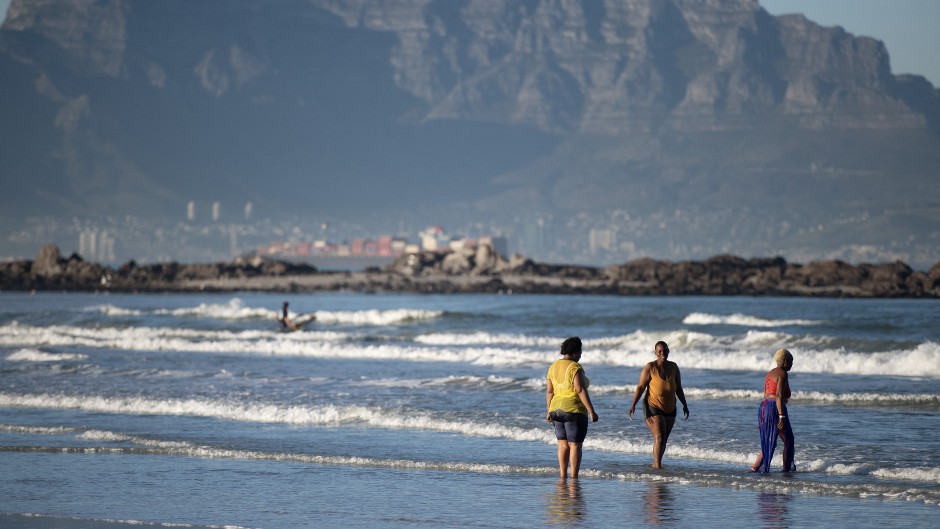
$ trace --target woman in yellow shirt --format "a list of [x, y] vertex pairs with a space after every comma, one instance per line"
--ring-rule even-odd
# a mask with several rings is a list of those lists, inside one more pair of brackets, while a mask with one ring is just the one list
[[598, 417], [593, 408], [588, 391], [589, 381], [585, 375], [583, 367], [578, 363], [582, 353], [582, 343], [579, 337], [570, 337], [561, 344], [561, 358], [553, 363], [548, 370], [546, 398], [547, 412], [546, 421], [553, 424], [558, 442], [558, 459], [561, 479], [567, 478], [569, 462], [572, 478], [577, 478], [582, 457], [582, 445], [587, 433], [589, 415], [592, 422], [596, 422]]
[[657, 360], [648, 363], [642, 371], [628, 415], [631, 420], [637, 403], [646, 391], [646, 396], [643, 401], [644, 414], [646, 423], [653, 436], [653, 468], [660, 468], [667, 442], [677, 416], [676, 398], [682, 403], [684, 418], [688, 420], [689, 412], [681, 382], [680, 371], [676, 363], [668, 361], [669, 349], [665, 342], [660, 341], [655, 344], [654, 350]]

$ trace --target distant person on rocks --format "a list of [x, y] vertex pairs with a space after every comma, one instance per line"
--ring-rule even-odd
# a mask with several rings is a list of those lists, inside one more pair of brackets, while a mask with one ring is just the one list
[[298, 329], [297, 325], [290, 320], [288, 306], [289, 308], [289, 303], [285, 301], [282, 306], [282, 312], [281, 316], [277, 318], [279, 324], [281, 329], [285, 331], [289, 330], [294, 331]]
[[754, 472], [768, 473], [776, 446], [778, 437], [784, 441], [783, 456], [783, 472], [795, 471], [794, 456], [794, 438], [786, 405], [791, 395], [788, 379], [788, 374], [793, 364], [793, 355], [786, 349], [780, 349], [775, 352], [774, 359], [777, 366], [769, 371], [765, 378], [764, 385], [764, 399], [760, 404], [758, 413], [761, 451], [757, 456], [756, 461], [750, 470]]
[[560, 477], [565, 480], [568, 476], [568, 468], [570, 463], [570, 476], [577, 479], [582, 458], [582, 445], [588, 431], [588, 416], [595, 423], [599, 417], [594, 411], [588, 391], [589, 381], [582, 366], [578, 363], [582, 355], [582, 343], [579, 337], [570, 337], [563, 341], [560, 353], [562, 358], [554, 362], [548, 370], [547, 377], [546, 403], [547, 407], [546, 421], [553, 424], [558, 445], [558, 458]]
[[660, 469], [669, 436], [675, 423], [677, 414], [676, 402], [677, 398], [682, 403], [684, 418], [688, 420], [689, 410], [681, 383], [681, 375], [677, 364], [668, 360], [670, 349], [664, 341], [658, 341], [653, 348], [657, 359], [649, 363], [643, 368], [628, 415], [632, 421], [636, 405], [642, 397], [645, 421], [653, 437], [653, 468]]

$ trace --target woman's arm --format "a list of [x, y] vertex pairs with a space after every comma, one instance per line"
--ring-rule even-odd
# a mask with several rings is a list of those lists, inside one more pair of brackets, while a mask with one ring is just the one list
[[553, 385], [551, 379], [547, 379], [546, 402], [547, 413], [546, 416], [546, 422], [551, 422], [550, 414], [551, 410], [550, 408], [551, 404], [554, 394]]
[[635, 410], [636, 405], [645, 391], [649, 383], [651, 377], [650, 370], [651, 369], [650, 364], [647, 364], [641, 372], [640, 378], [638, 383], [632, 403], [628, 413], [629, 418], [632, 420], [632, 416]]
[[785, 384], [788, 389], [788, 380], [787, 373], [781, 369], [774, 377], [775, 378], [776, 386], [775, 400], [778, 413], [778, 429], [783, 429], [785, 417], [783, 409], [785, 400], [784, 397], [784, 392]]
[[681, 381], [681, 376], [680, 371], [677, 364], [675, 367], [676, 371], [676, 395], [678, 399], [683, 405], [683, 409], [684, 419], [688, 419], [689, 415], [689, 411], [688, 407], [682, 386]]
[[586, 407], [593, 422], [597, 422], [598, 417], [593, 408], [589, 394], [583, 383], [584, 374], [583, 370], [579, 370], [574, 377], [574, 388], [581, 401]]

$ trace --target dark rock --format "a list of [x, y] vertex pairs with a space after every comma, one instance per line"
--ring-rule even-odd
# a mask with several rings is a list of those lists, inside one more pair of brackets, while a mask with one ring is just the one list
[[32, 262], [31, 275], [42, 277], [54, 277], [58, 275], [62, 272], [62, 266], [60, 263], [62, 260], [59, 248], [53, 244], [47, 244], [41, 248], [37, 255], [36, 259]]
[[[837, 260], [792, 264], [780, 257], [746, 259], [724, 254], [701, 261], [672, 262], [645, 258], [603, 268], [538, 263], [516, 253], [507, 261], [487, 246], [448, 252], [423, 252], [402, 256], [384, 269], [373, 267], [361, 273], [320, 273], [312, 266], [260, 258], [238, 259], [228, 263], [187, 264], [163, 263], [142, 266], [131, 260], [116, 270], [86, 261], [74, 254], [63, 260], [56, 246], [47, 244], [39, 253], [36, 260], [0, 263], [0, 288], [8, 290], [50, 289], [71, 290], [154, 291], [228, 291], [243, 288], [251, 278], [281, 278], [254, 289], [287, 292], [318, 290], [351, 290], [365, 292], [407, 292], [460, 293], [464, 292], [647, 295], [775, 295], [843, 297], [940, 297], [940, 262], [926, 272], [913, 271], [905, 262], [853, 265]], [[304, 281], [305, 277], [319, 275], [324, 280]]]
[[927, 275], [929, 287], [932, 289], [940, 289], [940, 262], [938, 262], [932, 266], [928, 272]]

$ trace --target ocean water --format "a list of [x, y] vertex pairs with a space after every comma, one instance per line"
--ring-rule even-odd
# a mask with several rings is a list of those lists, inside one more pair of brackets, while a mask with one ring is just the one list
[[[132, 525], [268, 528], [319, 527], [829, 527], [937, 527], [940, 498], [940, 302], [929, 300], [848, 300], [792, 298], [326, 294], [103, 295], [2, 293], [0, 300], [0, 527], [118, 527]], [[600, 421], [590, 426], [580, 480], [559, 481], [552, 428], [544, 422], [544, 376], [563, 339], [576, 334], [584, 341], [583, 363]], [[651, 437], [641, 418], [629, 421], [626, 414], [642, 366], [653, 359], [653, 343], [666, 340], [680, 369], [692, 416], [677, 421], [660, 471], [651, 468]], [[764, 377], [779, 346], [794, 353], [789, 411], [795, 435], [797, 473], [782, 473], [779, 451], [767, 476], [747, 472], [759, 448], [756, 419]], [[279, 333], [273, 320], [285, 299], [297, 315], [316, 314], [317, 320], [297, 333]]]

